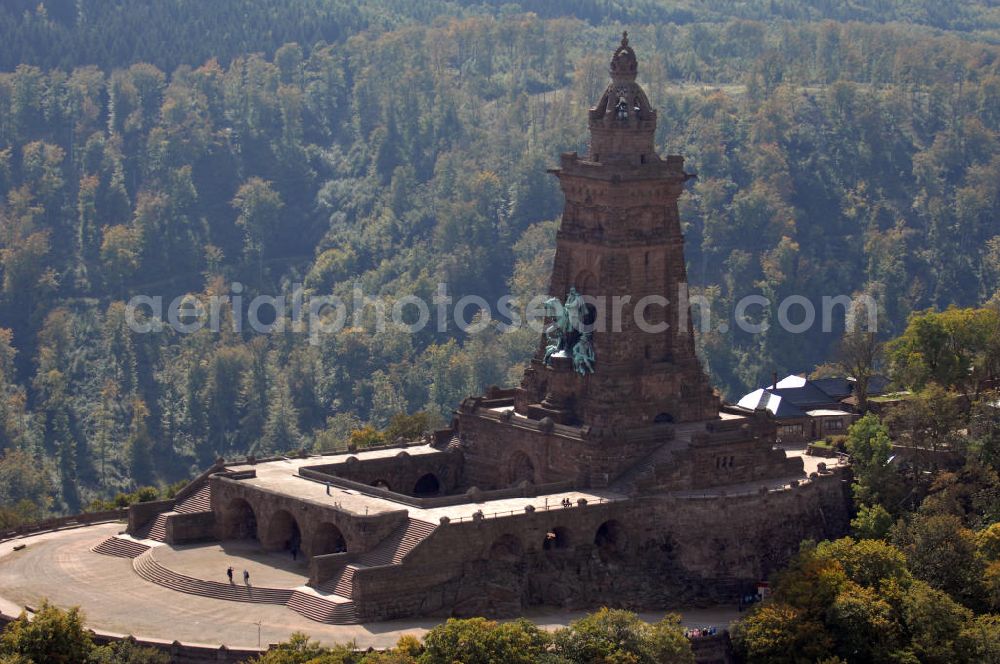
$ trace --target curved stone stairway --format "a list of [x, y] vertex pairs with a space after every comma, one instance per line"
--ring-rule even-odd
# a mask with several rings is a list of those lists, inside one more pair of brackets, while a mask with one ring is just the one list
[[405, 522], [398, 527], [373, 549], [360, 555], [355, 561], [347, 565], [329, 580], [319, 585], [317, 589], [346, 598], [353, 598], [353, 585], [355, 572], [367, 568], [401, 564], [406, 555], [435, 531], [437, 525], [421, 520], [408, 518]]
[[335, 576], [315, 589], [305, 586], [293, 589], [283, 589], [251, 586], [199, 579], [178, 573], [160, 564], [155, 557], [156, 545], [151, 546], [135, 540], [163, 540], [165, 533], [164, 525], [167, 514], [206, 511], [210, 510], [210, 490], [207, 484], [176, 505], [172, 511], [163, 513], [140, 529], [131, 537], [112, 536], [91, 548], [94, 552], [105, 555], [132, 559], [135, 572], [143, 579], [176, 591], [222, 600], [283, 605], [312, 620], [334, 624], [347, 624], [357, 622], [353, 583], [355, 573], [359, 570], [390, 565], [400, 565], [411, 551], [434, 532], [436, 525], [422, 520], [408, 518], [373, 549], [358, 556], [355, 561], [347, 565]]
[[112, 536], [91, 548], [92, 551], [100, 554], [109, 556], [133, 559], [149, 550], [150, 547], [140, 542], [122, 538], [117, 536]]
[[284, 605], [306, 617], [319, 622], [345, 624], [355, 621], [354, 603], [343, 598], [323, 596], [308, 588], [284, 589], [252, 586], [199, 579], [178, 573], [163, 566], [155, 559], [155, 547], [142, 553], [134, 558], [133, 566], [137, 574], [142, 578], [172, 590], [205, 597], [229, 601]]

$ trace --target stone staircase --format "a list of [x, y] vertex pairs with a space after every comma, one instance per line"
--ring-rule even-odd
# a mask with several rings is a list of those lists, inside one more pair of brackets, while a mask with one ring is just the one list
[[399, 565], [412, 550], [434, 532], [436, 525], [422, 520], [407, 518], [407, 520], [393, 531], [373, 549], [358, 556], [356, 560], [348, 564], [333, 577], [318, 586], [318, 590], [349, 599], [353, 597], [353, 583], [356, 572], [361, 569], [390, 565]]
[[[250, 586], [199, 579], [175, 572], [158, 563], [154, 556], [154, 548], [132, 539], [112, 537], [96, 545], [92, 550], [102, 554], [132, 559], [135, 572], [143, 579], [172, 590], [221, 600], [284, 605], [309, 619], [329, 624], [348, 624], [357, 622], [357, 612], [353, 597], [353, 581], [357, 570], [390, 565], [400, 565], [411, 551], [435, 531], [437, 525], [421, 520], [408, 518], [373, 549], [360, 555], [333, 578], [315, 588], [282, 589]], [[140, 528], [132, 537], [136, 540], [141, 539], [164, 540], [166, 518], [173, 514], [210, 511], [211, 499], [210, 487], [206, 484], [174, 505], [173, 510], [162, 513]]]
[[190, 494], [176, 504], [173, 511], [179, 513], [189, 513], [206, 512], [211, 511], [211, 488], [210, 484], [206, 482], [194, 492]]
[[133, 559], [133, 567], [141, 578], [172, 590], [215, 599], [252, 603], [284, 605], [309, 619], [324, 623], [345, 624], [356, 621], [354, 602], [340, 598], [332, 598], [317, 594], [311, 589], [286, 589], [248, 586], [238, 583], [226, 583], [199, 579], [175, 572], [159, 564], [154, 557], [152, 550], [147, 550]]
[[144, 539], [160, 541], [166, 541], [166, 523], [168, 516], [175, 514], [185, 514], [211, 511], [211, 485], [206, 481], [198, 489], [175, 504], [172, 510], [160, 513], [156, 517], [137, 529], [133, 536], [137, 539]]
[[149, 550], [150, 546], [128, 539], [121, 538], [117, 536], [111, 536], [90, 549], [96, 553], [109, 556], [133, 559]]
[[166, 531], [165, 527], [167, 516], [174, 512], [164, 512], [159, 514], [154, 518], [136, 530], [133, 536], [137, 539], [162, 541], [165, 541], [166, 535]]
[[615, 491], [623, 493], [633, 493], [641, 482], [655, 477], [656, 467], [670, 462], [676, 453], [689, 446], [692, 434], [705, 429], [705, 422], [695, 422], [674, 425], [674, 437], [661, 445], [648, 455], [624, 472], [612, 482], [609, 488]]
[[256, 603], [285, 604], [291, 596], [292, 590], [263, 588], [198, 579], [177, 573], [159, 564], [150, 549], [133, 560], [133, 566], [137, 574], [146, 580], [179, 592], [226, 600]]
[[308, 618], [318, 622], [333, 624], [350, 624], [358, 621], [354, 602], [348, 600], [336, 602], [318, 595], [311, 594], [296, 589], [285, 606]]

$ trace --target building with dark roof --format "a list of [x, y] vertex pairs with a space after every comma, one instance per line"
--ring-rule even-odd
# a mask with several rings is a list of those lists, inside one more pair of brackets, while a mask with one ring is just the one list
[[[849, 425], [858, 417], [854, 406], [856, 381], [849, 377], [833, 377], [810, 379], [800, 375], [793, 374], [746, 394], [735, 405], [736, 411], [749, 412], [765, 411], [777, 421], [777, 439], [783, 443], [809, 442], [844, 433]], [[869, 381], [869, 394], [880, 394], [889, 382], [884, 377], [876, 376]]]

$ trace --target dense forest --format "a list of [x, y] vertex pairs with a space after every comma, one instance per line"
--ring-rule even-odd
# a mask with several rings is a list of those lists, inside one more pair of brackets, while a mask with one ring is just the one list
[[[850, 455], [853, 476], [851, 490], [855, 512], [850, 535], [834, 541], [802, 542], [799, 554], [770, 580], [774, 594], [733, 625], [734, 643], [742, 661], [754, 664], [905, 662], [992, 664], [1000, 661], [1000, 392], [1000, 312], [995, 308], [949, 308], [941, 312], [925, 311], [911, 316], [902, 334], [883, 345], [866, 332], [839, 346], [835, 356], [874, 359], [868, 366], [883, 365], [906, 391], [871, 399], [869, 412], [852, 424], [845, 436], [830, 436], [824, 441]], [[867, 340], [870, 352], [857, 353]]]
[[[562, 196], [546, 170], [563, 150], [586, 150], [586, 111], [606, 85], [607, 60], [622, 28], [628, 28], [640, 60], [640, 80], [661, 114], [657, 140], [661, 153], [683, 154], [698, 176], [682, 199], [689, 278], [720, 315], [745, 295], [870, 295], [880, 304], [879, 335], [899, 336], [916, 310], [995, 303], [1000, 282], [1000, 156], [1000, 46], [994, 46], [1000, 16], [988, 3], [870, 2], [525, 2], [521, 4], [331, 0], [271, 2], [49, 2], [5, 2], [0, 14], [0, 350], [0, 503], [32, 497], [42, 511], [74, 510], [138, 485], [174, 483], [218, 457], [337, 447], [353, 436], [376, 440], [390, 424], [401, 431], [441, 423], [461, 398], [493, 384], [511, 384], [538, 340], [532, 331], [461, 333], [453, 326], [410, 334], [391, 327], [379, 332], [371, 315], [317, 341], [288, 325], [282, 333], [130, 331], [124, 303], [132, 296], [230, 295], [239, 281], [245, 296], [289, 294], [297, 282], [310, 294], [350, 295], [356, 286], [372, 297], [432, 296], [442, 282], [452, 297], [514, 295], [519, 303], [545, 290]], [[841, 330], [792, 334], [773, 327], [763, 335], [711, 331], [698, 341], [714, 381], [730, 399], [777, 372], [807, 371], [828, 359]]]

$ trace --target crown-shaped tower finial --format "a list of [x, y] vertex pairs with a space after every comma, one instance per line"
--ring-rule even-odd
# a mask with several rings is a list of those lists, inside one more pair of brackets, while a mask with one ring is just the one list
[[658, 160], [653, 143], [656, 126], [656, 113], [642, 88], [636, 81], [638, 67], [635, 52], [629, 44], [628, 33], [623, 31], [620, 44], [611, 58], [609, 71], [612, 79], [598, 103], [589, 113], [591, 139], [589, 159], [596, 162], [651, 163]]
[[629, 45], [628, 35], [627, 31], [623, 31], [621, 42], [614, 54], [611, 60], [610, 67], [610, 75], [616, 81], [630, 81], [634, 80], [637, 74], [637, 59], [634, 51]]

